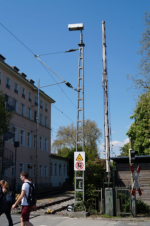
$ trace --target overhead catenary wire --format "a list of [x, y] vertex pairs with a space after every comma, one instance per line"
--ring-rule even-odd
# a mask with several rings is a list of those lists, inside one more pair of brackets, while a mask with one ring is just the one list
[[70, 50], [58, 52], [49, 53], [45, 54], [40, 54], [36, 56], [42, 56], [54, 54], [65, 53], [76, 51], [79, 49], [70, 49]]
[[[0, 24], [4, 29], [5, 29], [17, 40], [27, 49], [29, 49], [27, 50], [31, 52], [29, 53], [31, 53], [35, 56], [37, 55], [29, 48], [18, 38], [7, 28], [1, 23]], [[74, 88], [70, 86], [72, 85], [64, 80], [66, 84], [68, 87], [72, 88]], [[71, 102], [73, 103], [69, 97], [66, 95], [68, 94], [65, 94]], [[67, 52], [71, 52], [73, 50], [67, 50], [69, 51], [65, 51]], [[72, 49], [75, 50], [79, 50], [77, 49]], [[75, 90], [77, 91], [76, 88]], [[73, 105], [76, 107], [74, 104]]]

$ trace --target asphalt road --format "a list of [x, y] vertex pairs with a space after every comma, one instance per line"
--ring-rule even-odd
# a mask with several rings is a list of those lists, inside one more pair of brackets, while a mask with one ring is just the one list
[[[41, 216], [36, 216], [35, 218], [33, 215], [30, 221], [35, 226], [84, 226], [82, 225], [91, 226], [150, 226], [150, 221], [148, 222], [131, 221], [123, 221], [122, 222], [121, 217], [119, 221], [108, 219], [104, 219], [106, 220], [99, 218], [95, 219], [85, 218], [87, 219], [79, 218], [71, 218], [55, 215], [45, 215]], [[13, 221], [15, 226], [20, 226], [20, 216], [18, 215], [13, 215]], [[5, 216], [1, 216], [0, 219], [0, 226], [8, 226], [8, 222]]]

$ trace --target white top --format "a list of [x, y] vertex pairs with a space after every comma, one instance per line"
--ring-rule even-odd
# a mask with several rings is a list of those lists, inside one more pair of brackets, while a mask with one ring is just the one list
[[[27, 198], [26, 197], [28, 197], [29, 194], [29, 187], [31, 186], [28, 183], [31, 183], [31, 181], [24, 182], [22, 186], [22, 192], [23, 190], [26, 191], [26, 193], [25, 196], [22, 198], [21, 203], [22, 206], [28, 206], [29, 204], [27, 203]], [[34, 183], [33, 186], [34, 186]], [[29, 182], [27, 183], [27, 182]]]

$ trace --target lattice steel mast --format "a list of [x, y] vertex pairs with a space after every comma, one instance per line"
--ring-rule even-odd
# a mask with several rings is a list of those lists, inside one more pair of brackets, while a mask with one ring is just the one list
[[110, 182], [110, 144], [109, 129], [109, 125], [108, 108], [108, 89], [107, 72], [107, 67], [106, 50], [106, 38], [105, 25], [105, 21], [102, 21], [102, 46], [103, 52], [102, 56], [103, 60], [103, 71], [102, 80], [102, 84], [104, 91], [104, 123], [105, 141], [106, 160], [106, 171], [108, 174], [108, 186]]

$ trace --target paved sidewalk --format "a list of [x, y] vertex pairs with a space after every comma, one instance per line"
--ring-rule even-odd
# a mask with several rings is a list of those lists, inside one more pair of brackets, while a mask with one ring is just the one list
[[[44, 215], [40, 216], [31, 216], [31, 223], [35, 226], [79, 226], [84, 226], [82, 225], [89, 226], [133, 226], [150, 226], [150, 222], [149, 218], [138, 219], [138, 218], [132, 219], [128, 218], [113, 218], [109, 219], [105, 218], [89, 218], [91, 217], [85, 218], [71, 218], [55, 215]], [[20, 215], [13, 215], [13, 221], [15, 226], [20, 226]], [[3, 217], [0, 217], [0, 226], [8, 226], [8, 222], [5, 216], [1, 216]], [[142, 220], [146, 220], [146, 222], [145, 222]]]

